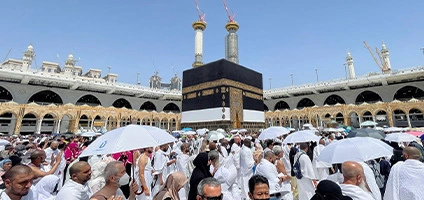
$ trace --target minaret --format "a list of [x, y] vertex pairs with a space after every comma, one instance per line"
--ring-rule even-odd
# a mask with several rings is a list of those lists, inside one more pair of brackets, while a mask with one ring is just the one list
[[206, 28], [206, 22], [201, 20], [196, 20], [192, 25], [192, 26], [195, 31], [195, 60], [192, 66], [194, 67], [198, 67], [203, 65], [202, 56], [203, 58], [203, 32]]
[[198, 67], [203, 65], [202, 56], [203, 58], [203, 32], [206, 28], [206, 23], [204, 19], [205, 18], [205, 14], [203, 14], [200, 10], [197, 0], [195, 0], [196, 7], [198, 14], [199, 20], [195, 21], [192, 25], [193, 28], [195, 32], [195, 60], [193, 64], [191, 65], [194, 67]]
[[389, 55], [389, 52], [384, 43], [384, 41], [382, 44], [382, 48], [380, 52], [381, 54], [383, 65], [383, 70], [382, 68], [383, 73], [391, 73], [391, 67]]
[[225, 0], [223, 0], [223, 3], [229, 20], [225, 27], [228, 32], [228, 34], [225, 39], [225, 57], [226, 59], [235, 63], [239, 63], [238, 46], [238, 37], [236, 33], [238, 31], [239, 27], [238, 23], [234, 20], [234, 13], [231, 14], [226, 4]]
[[35, 52], [33, 47], [32, 44], [30, 44], [27, 49], [28, 50], [23, 53], [23, 64], [22, 69], [25, 70], [29, 70], [30, 67], [33, 59], [34, 59], [35, 55]]
[[235, 63], [239, 63], [238, 46], [238, 36], [236, 33], [239, 28], [239, 25], [234, 21], [229, 21], [226, 25], [225, 27], [228, 32], [228, 34], [225, 39], [225, 57], [226, 59]]
[[350, 52], [348, 52], [347, 55], [346, 59], [346, 63], [348, 67], [349, 73], [349, 79], [355, 79], [356, 77], [354, 67], [354, 62], [352, 57], [351, 56]]
[[75, 65], [76, 61], [76, 59], [75, 61], [73, 55], [71, 52], [68, 56], [67, 60], [65, 62], [64, 73], [70, 75], [71, 75], [74, 70]]

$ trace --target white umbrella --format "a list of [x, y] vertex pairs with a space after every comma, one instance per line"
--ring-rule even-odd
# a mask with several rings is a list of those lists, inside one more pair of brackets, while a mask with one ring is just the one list
[[205, 128], [201, 129], [198, 129], [196, 130], [197, 134], [202, 135], [207, 134], [205, 133], [209, 132], [209, 130]]
[[339, 130], [335, 128], [326, 128], [325, 127], [324, 132], [339, 132]]
[[94, 141], [83, 151], [79, 157], [94, 155], [100, 155], [109, 154], [128, 151], [138, 149], [157, 146], [160, 145], [176, 141], [174, 137], [165, 131], [159, 128], [150, 126], [140, 125], [127, 125], [127, 126], [112, 130], [108, 132], [98, 138]]
[[240, 130], [236, 129], [234, 129], [229, 132], [233, 134], [234, 134], [238, 132]]
[[314, 131], [310, 130], [301, 130], [303, 131], [299, 131], [292, 133], [285, 138], [283, 142], [283, 144], [292, 143], [301, 143], [313, 141], [319, 141], [320, 139], [320, 137], [316, 135], [315, 135]]
[[2, 139], [0, 139], [0, 146], [6, 145], [11, 143], [10, 142], [6, 140]]
[[307, 124], [303, 124], [303, 127], [313, 127], [313, 125], [308, 123]]
[[403, 131], [403, 128], [397, 127], [390, 127], [383, 130], [386, 132], [399, 132]]
[[181, 133], [184, 135], [193, 135], [198, 134], [194, 131], [186, 131]]
[[364, 126], [374, 126], [378, 124], [378, 123], [371, 121], [364, 121], [366, 122], [362, 122], [360, 125], [361, 127]]
[[393, 154], [393, 148], [381, 141], [377, 139], [369, 137], [355, 137], [332, 142], [322, 150], [317, 160], [324, 162], [333, 164], [338, 163], [342, 163], [348, 161], [362, 162], [378, 158], [390, 156]]
[[243, 133], [248, 132], [247, 129], [242, 129], [238, 130], [239, 133]]
[[217, 128], [219, 129], [215, 130], [224, 134], [226, 134], [225, 130], [221, 128]]
[[211, 131], [206, 135], [206, 139], [209, 141], [218, 141], [223, 138], [225, 138], [225, 135], [222, 133], [218, 131]]
[[97, 135], [97, 133], [93, 132], [84, 132], [83, 134], [82, 132], [80, 136], [85, 137], [93, 137]]
[[289, 131], [287, 128], [279, 126], [271, 126], [271, 127], [264, 129], [260, 134], [258, 138], [259, 140], [274, 139], [283, 135], [290, 133], [290, 129]]
[[395, 142], [409, 142], [416, 141], [417, 137], [414, 136], [409, 134], [403, 133], [390, 133], [392, 134], [387, 134], [385, 138], [386, 141]]

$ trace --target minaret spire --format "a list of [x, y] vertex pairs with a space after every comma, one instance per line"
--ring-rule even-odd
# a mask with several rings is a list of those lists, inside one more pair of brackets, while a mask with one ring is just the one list
[[383, 69], [382, 68], [383, 73], [391, 73], [391, 67], [389, 55], [389, 51], [386, 47], [386, 46], [383, 41], [382, 44], [382, 48], [380, 52], [381, 54]]
[[351, 56], [350, 52], [348, 52], [347, 55], [346, 59], [346, 63], [348, 67], [349, 75], [349, 79], [355, 79], [356, 77], [354, 67], [354, 62], [352, 57]]
[[231, 14], [228, 8], [225, 0], [222, 0], [229, 20], [228, 21], [225, 27], [228, 32], [228, 34], [225, 39], [225, 57], [226, 59], [235, 63], [239, 63], [238, 46], [238, 36], [236, 32], [238, 31], [239, 27], [238, 23], [234, 20], [234, 18], [235, 14], [233, 13]]
[[27, 48], [27, 49], [23, 54], [23, 65], [22, 69], [25, 70], [29, 70], [30, 67], [35, 56], [35, 52], [33, 47], [31, 43]]
[[195, 2], [199, 18], [199, 20], [195, 21], [192, 25], [193, 28], [195, 32], [195, 60], [193, 64], [191, 65], [194, 67], [198, 67], [203, 65], [202, 56], [203, 58], [203, 32], [206, 28], [206, 21], [204, 20], [205, 16], [200, 10], [199, 5], [198, 7], [198, 2], [199, 1], [195, 0]]

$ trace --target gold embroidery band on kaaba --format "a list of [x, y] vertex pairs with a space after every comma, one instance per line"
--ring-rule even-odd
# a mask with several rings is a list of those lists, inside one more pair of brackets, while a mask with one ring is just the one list
[[258, 94], [262, 95], [263, 94], [263, 90], [256, 87], [251, 86], [240, 82], [231, 80], [224, 78], [213, 81], [211, 81], [199, 84], [196, 85], [183, 88], [182, 89], [182, 93], [184, 94], [197, 91], [202, 90], [209, 88], [214, 88], [218, 86], [227, 85], [225, 86], [230, 86], [238, 88]]

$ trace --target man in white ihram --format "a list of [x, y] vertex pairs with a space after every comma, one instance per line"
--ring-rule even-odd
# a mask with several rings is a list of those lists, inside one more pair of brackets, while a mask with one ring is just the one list
[[240, 155], [240, 173], [241, 177], [240, 178], [241, 182], [240, 182], [242, 197], [243, 198], [247, 199], [248, 197], [249, 188], [248, 187], [248, 183], [249, 179], [253, 176], [253, 168], [255, 163], [253, 158], [253, 154], [251, 150], [251, 139], [247, 136], [244, 140], [243, 147], [241, 148]]
[[[262, 158], [260, 163], [257, 166], [256, 170], [256, 174], [261, 175], [267, 178], [269, 182], [269, 192], [270, 196], [274, 199], [280, 199], [283, 191], [282, 182], [283, 184], [283, 178], [282, 176], [278, 176], [277, 168], [276, 167], [273, 163], [274, 163], [275, 156], [273, 152], [271, 151], [267, 151], [269, 152], [264, 153], [264, 158]], [[285, 199], [287, 198], [282, 198]], [[291, 199], [293, 198], [288, 198]]]
[[299, 145], [300, 151], [295, 155], [294, 160], [294, 164], [298, 160], [299, 160], [301, 173], [303, 177], [300, 179], [297, 178], [297, 181], [299, 200], [308, 200], [312, 198], [312, 197], [315, 193], [315, 187], [316, 183], [315, 176], [313, 168], [312, 163], [309, 157], [306, 153], [307, 152], [309, 147], [307, 143], [300, 143]]
[[391, 170], [385, 191], [384, 200], [414, 200], [423, 199], [424, 195], [424, 164], [419, 161], [420, 153], [418, 149], [414, 147], [407, 147], [403, 149], [403, 156], [406, 160], [403, 162], [399, 162], [392, 166]]
[[347, 161], [342, 164], [342, 171], [344, 179], [344, 180], [343, 184], [339, 184], [342, 191], [343, 195], [351, 197], [354, 200], [372, 200], [373, 196], [368, 192], [367, 191], [365, 184], [365, 180], [366, 180], [364, 173], [363, 168], [359, 163], [351, 161]]
[[317, 159], [321, 152], [325, 147], [324, 145], [325, 143], [324, 139], [322, 139], [318, 142], [320, 143], [314, 148], [313, 153], [313, 158], [312, 163], [314, 171], [316, 178], [317, 179], [320, 181], [327, 178], [329, 175], [329, 169], [331, 168], [331, 164], [328, 164], [317, 160]]

